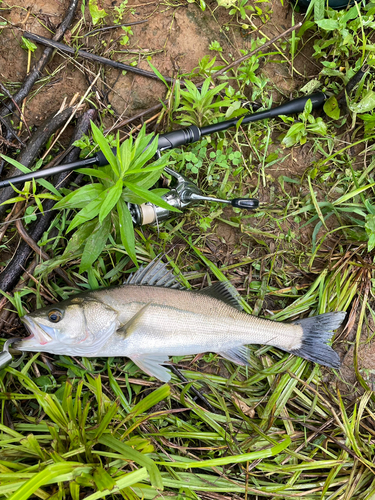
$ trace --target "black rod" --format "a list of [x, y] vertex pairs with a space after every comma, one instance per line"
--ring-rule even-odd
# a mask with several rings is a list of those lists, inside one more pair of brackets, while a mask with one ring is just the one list
[[[266, 111], [262, 111], [246, 115], [242, 117], [217, 123], [200, 128], [194, 125], [158, 136], [158, 151], [176, 148], [187, 144], [196, 142], [200, 140], [202, 136], [226, 130], [237, 125], [242, 120], [241, 124], [245, 124], [265, 119], [274, 118], [281, 115], [287, 115], [299, 113], [303, 111], [307, 101], [311, 99], [313, 109], [321, 107], [327, 98], [323, 91], [306, 96], [298, 98]], [[108, 164], [107, 157], [100, 151], [92, 157], [83, 160], [36, 171], [6, 179], [0, 182], [0, 189], [11, 184], [17, 184], [35, 179], [48, 177], [55, 174], [91, 165], [104, 166]], [[116, 148], [113, 148], [113, 153], [116, 154]]]

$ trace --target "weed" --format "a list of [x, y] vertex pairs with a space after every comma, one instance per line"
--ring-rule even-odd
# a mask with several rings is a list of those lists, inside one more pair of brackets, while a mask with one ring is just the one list
[[79, 246], [84, 245], [81, 261], [80, 272], [87, 271], [102, 252], [114, 228], [129, 256], [136, 264], [135, 242], [132, 217], [126, 202], [141, 203], [150, 202], [173, 211], [178, 211], [163, 200], [155, 191], [149, 189], [156, 183], [169, 159], [167, 154], [145, 166], [155, 154], [157, 147], [157, 138], [146, 135], [143, 127], [133, 144], [132, 136], [120, 145], [118, 135], [117, 140], [117, 153], [115, 157], [108, 141], [97, 127], [92, 123], [93, 135], [96, 142], [109, 161], [109, 166], [102, 169], [86, 168], [78, 170], [82, 173], [98, 180], [99, 182], [86, 185], [70, 193], [56, 204], [57, 209], [80, 209], [71, 222], [67, 229], [68, 233], [78, 227], [80, 236], [75, 244]]

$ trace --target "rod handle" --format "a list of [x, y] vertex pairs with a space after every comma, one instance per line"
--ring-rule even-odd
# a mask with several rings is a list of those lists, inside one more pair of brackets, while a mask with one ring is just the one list
[[252, 210], [257, 209], [259, 206], [259, 200], [252, 198], [236, 198], [231, 200], [230, 201], [231, 205], [236, 208]]

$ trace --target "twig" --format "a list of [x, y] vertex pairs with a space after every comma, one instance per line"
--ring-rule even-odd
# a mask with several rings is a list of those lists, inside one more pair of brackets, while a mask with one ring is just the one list
[[[64, 44], [51, 40], [29, 32], [24, 32], [23, 36], [26, 38], [38, 43], [45, 45], [54, 49], [56, 49], [97, 62], [100, 64], [111, 66], [115, 68], [131, 72], [160, 81], [159, 77], [155, 73], [135, 67], [100, 56], [81, 50], [77, 50]], [[172, 83], [175, 79], [164, 76], [163, 77], [167, 82]]]
[[10, 213], [7, 216], [1, 227], [0, 232], [0, 244], [6, 232], [8, 227], [14, 220], [15, 219], [19, 218], [23, 210], [23, 204], [22, 202], [18, 202], [19, 203], [14, 203]]
[[[0, 123], [4, 125], [4, 126], [11, 136], [15, 138], [24, 148], [25, 146], [25, 144], [16, 133], [13, 129], [12, 127], [5, 118], [0, 116]], [[0, 173], [1, 175], [1, 170]]]
[[[12, 102], [14, 106], [17, 110], [20, 116], [20, 121], [24, 123], [29, 136], [30, 138], [31, 134], [25, 118], [21, 110], [18, 105], [13, 98], [13, 97], [4, 85], [0, 82], [0, 89]], [[8, 108], [10, 111], [12, 110]]]
[[91, 31], [88, 33], [83, 36], [86, 37], [87, 37], [96, 33], [105, 31], [116, 28], [136, 25], [146, 23], [148, 22], [148, 19], [144, 19], [146, 20], [137, 21], [123, 24], [119, 24], [111, 26], [108, 26]]
[[242, 63], [242, 62], [251, 57], [261, 50], [262, 50], [273, 44], [280, 39], [288, 35], [302, 26], [301, 21], [299, 23], [292, 27], [288, 29], [279, 35], [268, 41], [260, 47], [252, 51], [248, 54], [238, 59], [224, 68], [218, 71], [212, 75], [212, 78], [216, 78], [235, 66]]
[[76, 113], [80, 108], [82, 104], [91, 91], [92, 88], [95, 84], [100, 75], [100, 70], [92, 82], [79, 102], [74, 108], [73, 112], [64, 125], [57, 136], [56, 136], [48, 149], [44, 154], [42, 158], [44, 159], [48, 154], [56, 143]]

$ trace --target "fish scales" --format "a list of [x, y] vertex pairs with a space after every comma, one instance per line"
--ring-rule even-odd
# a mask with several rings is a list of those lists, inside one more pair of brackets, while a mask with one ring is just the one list
[[81, 293], [65, 301], [45, 307], [26, 315], [21, 319], [31, 334], [18, 345], [19, 350], [91, 357], [110, 356], [127, 356], [148, 374], [167, 382], [172, 375], [163, 365], [171, 356], [215, 352], [238, 364], [249, 364], [250, 355], [247, 344], [271, 345], [323, 365], [337, 368], [341, 364], [337, 353], [327, 344], [336, 328], [340, 326], [345, 317], [346, 312], [335, 312], [297, 320], [292, 323], [282, 323], [256, 317], [243, 312], [239, 294], [229, 282], [220, 282], [198, 292], [177, 289], [178, 284], [172, 274], [158, 258], [145, 267], [141, 268], [122, 286]]
[[142, 327], [130, 335], [116, 334], [101, 348], [101, 353], [110, 356], [120, 352], [121, 346], [126, 349], [125, 355], [143, 351], [148, 353], [151, 345], [153, 351], [164, 352], [170, 355], [196, 354], [202, 352], [202, 348], [208, 351], [218, 352], [237, 345], [252, 344], [266, 344], [272, 341], [272, 345], [287, 349], [300, 348], [302, 340], [302, 327], [297, 325], [278, 323], [249, 315], [217, 299], [195, 292], [170, 289], [159, 289], [155, 287], [129, 285], [106, 290], [105, 295], [101, 292], [92, 292], [88, 295], [97, 298], [119, 311], [119, 319], [122, 324], [127, 322], [144, 307], [148, 305], [142, 317]]

